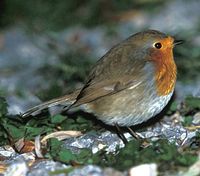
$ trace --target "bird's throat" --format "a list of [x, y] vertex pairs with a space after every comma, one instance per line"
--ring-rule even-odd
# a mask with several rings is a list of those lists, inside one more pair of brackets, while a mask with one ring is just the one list
[[177, 70], [176, 65], [173, 58], [173, 54], [171, 49], [167, 50], [166, 49], [165, 53], [161, 53], [154, 56], [154, 58], [156, 57], [155, 63], [156, 69], [155, 78], [156, 84], [156, 88], [158, 95], [162, 96], [170, 94], [174, 89], [176, 80]]

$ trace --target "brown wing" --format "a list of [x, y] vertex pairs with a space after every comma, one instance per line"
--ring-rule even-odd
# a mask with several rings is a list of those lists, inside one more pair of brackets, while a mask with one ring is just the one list
[[85, 85], [78, 96], [76, 102], [70, 107], [75, 107], [95, 100], [101, 97], [116, 93], [127, 88], [137, 86], [141, 81], [143, 75], [141, 71], [145, 64], [142, 60], [137, 58], [138, 55], [135, 53], [134, 46], [130, 45], [126, 43], [122, 43], [116, 46], [109, 51], [105, 56], [98, 61], [91, 72]]
[[123, 83], [125, 82], [120, 82], [116, 80], [117, 81], [108, 81], [106, 85], [106, 82], [101, 82], [84, 88], [81, 92], [77, 98], [77, 100], [73, 105], [73, 107], [78, 106], [82, 104], [90, 102], [95, 100], [101, 97], [116, 93], [125, 89], [129, 87], [136, 86], [140, 84], [140, 82], [139, 81], [129, 82]]

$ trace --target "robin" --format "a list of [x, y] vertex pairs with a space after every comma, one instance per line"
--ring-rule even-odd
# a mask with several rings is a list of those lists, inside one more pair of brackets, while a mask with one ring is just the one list
[[173, 55], [173, 49], [175, 45], [183, 43], [181, 40], [177, 41], [172, 37], [155, 30], [147, 30], [133, 35], [115, 46], [106, 53], [96, 64], [91, 71], [87, 79], [83, 88], [65, 96], [48, 101], [29, 110], [22, 115], [24, 117], [35, 114], [43, 109], [62, 104], [66, 105], [68, 110], [78, 107], [85, 112], [94, 114], [98, 119], [109, 125], [122, 126], [128, 127], [139, 124], [146, 121], [161, 112], [168, 103], [172, 96], [176, 82], [177, 70]]

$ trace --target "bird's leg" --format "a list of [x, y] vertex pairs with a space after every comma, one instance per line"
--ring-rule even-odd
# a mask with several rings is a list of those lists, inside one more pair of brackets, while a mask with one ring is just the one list
[[141, 139], [141, 137], [137, 134], [129, 127], [126, 128], [128, 129], [130, 134], [136, 139]]
[[120, 128], [118, 124], [116, 123], [115, 122], [115, 126], [117, 130], [117, 134], [121, 140], [122, 140], [125, 145], [128, 143], [128, 142]]

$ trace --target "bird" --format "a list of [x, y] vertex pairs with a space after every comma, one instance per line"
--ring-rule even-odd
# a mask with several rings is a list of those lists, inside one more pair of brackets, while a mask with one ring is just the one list
[[81, 110], [94, 115], [98, 119], [108, 125], [120, 127], [128, 127], [140, 124], [159, 114], [169, 102], [174, 92], [177, 75], [177, 69], [173, 54], [173, 50], [175, 46], [182, 43], [182, 40], [177, 40], [173, 37], [157, 30], [148, 29], [144, 31], [134, 34], [113, 47], [102, 57], [98, 60], [89, 73], [84, 85], [81, 89], [76, 90], [72, 93], [46, 102], [32, 108], [22, 114], [22, 117], [26, 117], [38, 113], [42, 110], [53, 106], [64, 105], [66, 111], [76, 108], [80, 108]]

